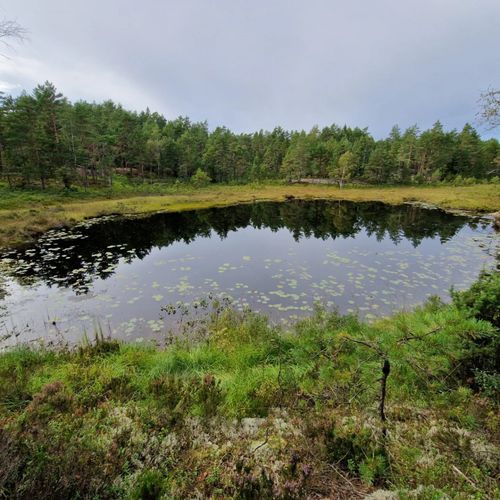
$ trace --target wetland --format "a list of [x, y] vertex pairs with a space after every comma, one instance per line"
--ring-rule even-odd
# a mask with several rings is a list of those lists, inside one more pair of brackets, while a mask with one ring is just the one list
[[355, 314], [368, 321], [403, 310], [409, 310], [435, 294], [447, 302], [451, 288], [466, 289], [482, 271], [495, 268], [498, 241], [489, 219], [450, 214], [440, 209], [428, 209], [409, 204], [392, 206], [377, 202], [328, 201], [322, 200], [307, 201], [294, 199], [286, 202], [258, 202], [227, 207], [137, 216], [106, 216], [85, 221], [69, 229], [53, 229], [43, 234], [34, 244], [0, 254], [0, 334], [3, 345], [42, 339], [49, 344], [62, 341], [75, 342], [97, 330], [118, 339], [133, 341], [149, 339], [161, 340], [179, 330], [179, 325], [210, 307], [215, 302], [224, 301], [236, 309], [263, 312], [273, 323], [286, 323], [310, 314], [316, 306], [346, 314]]

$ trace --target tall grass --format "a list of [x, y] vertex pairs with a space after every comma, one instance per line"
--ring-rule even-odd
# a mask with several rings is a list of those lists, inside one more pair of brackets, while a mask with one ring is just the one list
[[[0, 496], [22, 496], [39, 492], [54, 496], [89, 496], [126, 497], [126, 491], [154, 491], [178, 498], [195, 493], [202, 496], [298, 497], [315, 494], [333, 495], [331, 488], [356, 496], [378, 486], [409, 493], [418, 487], [424, 498], [440, 498], [444, 495], [489, 498], [497, 495], [494, 476], [500, 421], [494, 388], [484, 382], [484, 373], [466, 368], [491, 353], [491, 346], [498, 338], [498, 330], [459, 297], [449, 306], [434, 300], [414, 311], [366, 325], [356, 318], [319, 311], [288, 329], [273, 327], [263, 316], [226, 309], [206, 325], [207, 333], [196, 344], [179, 341], [161, 350], [151, 345], [124, 344], [100, 338], [74, 349], [55, 351], [20, 348], [0, 354], [0, 460], [10, 465], [0, 475]], [[380, 421], [381, 374], [384, 359], [390, 361], [385, 408], [387, 422]], [[496, 300], [498, 276], [482, 280], [490, 300]]]

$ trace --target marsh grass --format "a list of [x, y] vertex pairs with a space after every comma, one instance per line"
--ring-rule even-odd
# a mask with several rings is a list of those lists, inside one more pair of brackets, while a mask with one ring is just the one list
[[[455, 305], [445, 305], [434, 299], [414, 311], [366, 325], [353, 316], [341, 316], [319, 310], [287, 330], [270, 325], [265, 317], [249, 312], [239, 313], [227, 306], [203, 325], [207, 332], [197, 343], [177, 340], [165, 348], [116, 342], [101, 336], [76, 348], [59, 350], [19, 348], [0, 354], [0, 462], [9, 465], [0, 471], [0, 496], [27, 497], [40, 492], [53, 497], [184, 497], [189, 496], [258, 498], [275, 497], [288, 498], [319, 495], [343, 498], [356, 497], [377, 488], [397, 490], [404, 497], [433, 498], [450, 497], [494, 498], [498, 493], [495, 475], [498, 466], [499, 404], [461, 365], [481, 356], [496, 356], [489, 349], [499, 332], [472, 307], [464, 305], [465, 295], [459, 296]], [[387, 381], [387, 436], [379, 417], [381, 361], [385, 357], [391, 360], [391, 371]], [[489, 299], [496, 301], [498, 274], [495, 279], [483, 278]]]
[[68, 192], [55, 189], [39, 190], [11, 190], [0, 184], [0, 247], [27, 243], [42, 232], [54, 227], [69, 226], [88, 218], [111, 214], [136, 214], [163, 211], [178, 211], [216, 207], [259, 201], [284, 201], [290, 198], [305, 199], [332, 199], [358, 201], [380, 201], [391, 204], [399, 204], [407, 202], [423, 202], [447, 209], [480, 212], [492, 212], [500, 210], [500, 192], [497, 184], [480, 184], [469, 186], [402, 186], [352, 187], [340, 189], [334, 186], [316, 185], [260, 184], [226, 185], [213, 184], [206, 187], [195, 188], [187, 183], [131, 185], [122, 180], [114, 185], [113, 190], [96, 188], [85, 191], [80, 188]]

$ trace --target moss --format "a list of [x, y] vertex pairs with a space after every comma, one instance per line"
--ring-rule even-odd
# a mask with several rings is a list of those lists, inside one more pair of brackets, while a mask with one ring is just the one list
[[[498, 403], [483, 386], [467, 384], [457, 368], [457, 360], [465, 359], [471, 348], [470, 340], [499, 334], [492, 324], [472, 316], [469, 307], [430, 302], [421, 308], [367, 325], [350, 316], [344, 317], [319, 310], [288, 329], [272, 327], [264, 317], [225, 309], [212, 323], [205, 322], [207, 330], [198, 343], [179, 342], [163, 349], [145, 345], [128, 345], [102, 339], [79, 348], [57, 352], [22, 348], [0, 354], [0, 462], [9, 466], [0, 469], [0, 496], [25, 497], [41, 492], [51, 497], [154, 498], [161, 496], [300, 498], [307, 496], [360, 496], [376, 488], [390, 488], [410, 497], [416, 491], [438, 491], [449, 496], [470, 495], [489, 499], [497, 494], [494, 474], [499, 442]], [[385, 425], [379, 418], [381, 360], [392, 361], [388, 380]]]

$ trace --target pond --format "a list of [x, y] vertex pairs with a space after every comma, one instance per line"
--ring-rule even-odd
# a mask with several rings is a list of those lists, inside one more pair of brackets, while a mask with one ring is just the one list
[[482, 270], [496, 265], [498, 239], [488, 220], [456, 215], [411, 205], [390, 206], [379, 203], [358, 203], [343, 201], [291, 201], [283, 203], [266, 202], [178, 213], [162, 213], [144, 217], [106, 217], [83, 223], [71, 229], [49, 231], [30, 247], [6, 252], [0, 256], [0, 338], [4, 345], [43, 338], [47, 342], [62, 340], [75, 341], [100, 329], [116, 338], [135, 340], [164, 337], [187, 311], [201, 310], [207, 301], [226, 299], [237, 309], [248, 308], [265, 313], [275, 322], [286, 322], [311, 313], [316, 304], [343, 313], [354, 313], [368, 320], [420, 304], [433, 294], [448, 300], [450, 287], [466, 288]]

